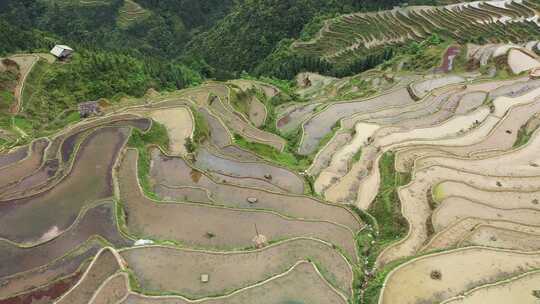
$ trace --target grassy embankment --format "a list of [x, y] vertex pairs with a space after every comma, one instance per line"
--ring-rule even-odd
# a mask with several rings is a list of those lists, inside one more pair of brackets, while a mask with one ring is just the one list
[[531, 137], [536, 130], [538, 130], [538, 126], [533, 130], [529, 130], [528, 125], [526, 124], [519, 129], [518, 132], [516, 140], [513, 145], [513, 148], [518, 148], [528, 143]]
[[153, 193], [149, 177], [150, 163], [149, 146], [157, 146], [166, 151], [169, 145], [169, 139], [167, 131], [165, 127], [157, 122], [153, 121], [150, 130], [143, 132], [137, 129], [134, 129], [132, 134], [128, 141], [128, 146], [137, 149], [139, 154], [138, 163], [138, 174], [142, 189], [147, 196], [153, 199], [157, 199], [157, 196]]
[[[256, 96], [265, 106], [267, 111], [267, 115], [265, 123], [261, 128], [263, 130], [285, 138], [288, 143], [282, 152], [268, 145], [248, 141], [239, 134], [234, 134], [235, 143], [241, 147], [251, 151], [271, 162], [299, 171], [305, 170], [310, 164], [310, 157], [303, 156], [296, 153], [301, 137], [301, 130], [296, 130], [286, 134], [281, 133], [276, 127], [276, 121], [277, 117], [275, 108], [282, 104], [292, 102], [303, 102], [294, 91], [294, 86], [292, 82], [270, 78], [261, 78], [256, 80], [267, 83], [278, 88], [280, 92], [275, 96], [270, 98], [264, 94], [261, 89], [254, 89], [245, 92], [244, 100], [250, 98], [250, 93]], [[238, 101], [232, 103], [236, 110], [243, 113], [248, 111], [239, 105], [235, 105]], [[244, 75], [244, 79], [255, 80], [254, 78]]]

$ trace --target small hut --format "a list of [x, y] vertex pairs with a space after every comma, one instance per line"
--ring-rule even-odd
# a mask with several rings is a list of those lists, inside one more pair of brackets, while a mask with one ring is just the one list
[[84, 102], [79, 104], [78, 107], [80, 116], [84, 118], [84, 117], [88, 117], [94, 115], [99, 115], [101, 112], [100, 106], [98, 101], [87, 101], [89, 102]]
[[64, 60], [69, 58], [72, 54], [74, 51], [73, 49], [68, 46], [64, 45], [55, 45], [51, 51], [49, 52], [60, 60]]

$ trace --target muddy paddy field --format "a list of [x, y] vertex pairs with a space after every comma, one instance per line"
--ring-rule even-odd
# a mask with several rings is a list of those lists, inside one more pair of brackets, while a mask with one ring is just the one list
[[[481, 303], [486, 298], [502, 304], [504, 299], [523, 299], [522, 303], [534, 303], [533, 288], [537, 288], [540, 248], [540, 133], [537, 129], [540, 110], [539, 82], [520, 75], [504, 80], [469, 74], [408, 75], [389, 88], [367, 98], [336, 99], [335, 92], [294, 88], [299, 96], [317, 96], [314, 100], [290, 101], [278, 87], [258, 81], [211, 82], [186, 90], [160, 94], [67, 126], [60, 132], [25, 141], [24, 145], [9, 147], [0, 152], [0, 304], [75, 303], [166, 303], [261, 303], [265, 304], [328, 303]], [[329, 85], [346, 85], [351, 79], [333, 79]], [[281, 97], [287, 102], [274, 107]]]

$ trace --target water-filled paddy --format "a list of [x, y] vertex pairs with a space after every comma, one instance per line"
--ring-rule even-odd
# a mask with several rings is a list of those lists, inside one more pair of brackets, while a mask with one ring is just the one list
[[301, 145], [298, 152], [303, 155], [307, 155], [315, 151], [320, 141], [326, 134], [330, 132], [333, 126], [341, 119], [358, 113], [367, 112], [372, 112], [390, 106], [404, 106], [414, 102], [405, 88], [404, 88], [369, 99], [350, 102], [336, 103], [331, 105], [321, 112], [303, 124], [304, 131]]
[[[0, 236], [19, 243], [29, 243], [45, 241], [57, 236], [74, 222], [83, 206], [98, 200], [112, 196], [112, 168], [118, 154], [128, 137], [130, 130], [126, 128], [101, 128], [88, 136], [82, 144], [72, 169], [68, 176], [60, 183], [53, 188], [44, 192], [27, 198], [3, 202], [0, 205], [0, 219], [3, 223], [4, 229], [0, 232]], [[28, 225], [31, 221], [32, 225]]]
[[[309, 197], [279, 194], [256, 189], [240, 187], [226, 184], [219, 184], [210, 179], [203, 172], [188, 166], [184, 159], [162, 155], [158, 149], [152, 149], [152, 166], [150, 172], [153, 181], [157, 184], [165, 185], [170, 187], [189, 186], [200, 187], [208, 190], [212, 198], [217, 202], [226, 206], [238, 208], [259, 209], [274, 211], [280, 214], [296, 218], [300, 218], [314, 220], [322, 220], [329, 221], [347, 226], [356, 231], [362, 226], [360, 224], [352, 212], [341, 206], [327, 204]], [[249, 202], [253, 198], [257, 200], [254, 202]]]
[[8, 276], [42, 266], [47, 264], [80, 246], [90, 238], [96, 235], [100, 236], [112, 244], [117, 247], [123, 247], [133, 243], [121, 236], [118, 230], [115, 222], [114, 205], [112, 202], [106, 202], [85, 212], [73, 227], [53, 240], [37, 246], [28, 248], [21, 248], [4, 241], [0, 241], [0, 264], [4, 265], [0, 270], [0, 277]]
[[275, 240], [302, 236], [319, 238], [331, 242], [344, 249], [351, 258], [357, 256], [352, 232], [344, 227], [326, 222], [289, 219], [284, 218], [274, 213], [267, 212], [233, 209], [198, 204], [178, 203], [160, 203], [149, 200], [141, 194], [136, 175], [136, 163], [137, 155], [134, 150], [129, 150], [123, 159], [118, 176], [120, 192], [120, 199], [123, 203], [127, 216], [126, 221], [129, 232], [141, 238], [148, 237], [162, 239], [176, 240], [189, 246], [222, 249], [243, 248], [255, 245], [253, 241], [256, 224], [260, 233], [266, 236], [268, 240]]
[[[283, 303], [291, 304], [295, 303], [314, 303], [337, 304], [343, 304], [347, 303], [346, 298], [335, 291], [328, 284], [317, 272], [314, 265], [307, 262], [301, 262], [291, 269], [286, 274], [248, 289], [242, 290], [229, 296], [225, 297], [204, 300], [199, 302], [205, 304], [223, 304], [246, 303], [270, 304]], [[122, 304], [184, 304], [193, 303], [183, 298], [171, 296], [159, 297], [149, 297], [133, 294], [122, 302]]]
[[196, 156], [195, 166], [205, 171], [215, 172], [220, 174], [229, 175], [234, 177], [253, 178], [261, 180], [281, 188], [289, 192], [300, 194], [304, 194], [304, 182], [301, 177], [287, 169], [260, 162], [251, 162], [241, 161], [220, 157], [211, 153], [205, 149], [200, 149]]
[[48, 140], [41, 140], [41, 139], [33, 142], [31, 146], [31, 150], [28, 156], [21, 160], [6, 167], [0, 169], [0, 189], [5, 187], [9, 185], [10, 183], [14, 183], [35, 171], [39, 169], [42, 161], [44, 152], [47, 147], [49, 143]]
[[27, 155], [29, 151], [29, 146], [23, 146], [11, 151], [0, 154], [0, 168], [10, 165], [19, 161], [25, 158]]
[[[330, 246], [319, 241], [304, 239], [299, 239], [279, 243], [256, 251], [234, 252], [207, 252], [156, 246], [128, 249], [121, 253], [139, 281], [143, 290], [154, 292], [173, 292], [193, 299], [218, 294], [224, 294], [256, 283], [282, 273], [286, 271], [299, 261], [308, 259], [317, 264], [321, 271], [327, 276], [327, 280], [344, 293], [350, 296], [353, 276], [352, 271], [345, 258]], [[208, 274], [211, 280], [203, 285], [200, 280], [201, 274]]]
[[79, 283], [67, 293], [62, 296], [56, 303], [64, 304], [81, 303], [87, 303], [91, 300], [94, 293], [103, 282], [109, 277], [121, 269], [118, 261], [114, 254], [109, 250], [107, 249], [102, 251], [97, 255], [87, 271], [83, 275]]
[[12, 297], [17, 294], [32, 293], [32, 290], [38, 286], [45, 286], [62, 278], [68, 277], [85, 270], [88, 265], [85, 261], [93, 257], [104, 245], [96, 238], [92, 238], [79, 247], [69, 252], [65, 252], [62, 258], [56, 260], [46, 265], [7, 277], [0, 278], [2, 286], [0, 289], [0, 299]]

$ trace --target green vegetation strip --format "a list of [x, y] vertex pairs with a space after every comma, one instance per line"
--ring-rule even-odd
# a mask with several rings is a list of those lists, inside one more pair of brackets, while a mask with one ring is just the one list
[[527, 125], [524, 125], [519, 129], [516, 140], [513, 145], [513, 148], [517, 148], [523, 146], [528, 143], [532, 135], [538, 128], [537, 126], [534, 130], [528, 131], [527, 129]]
[[200, 144], [209, 139], [211, 135], [210, 132], [210, 128], [207, 121], [205, 119], [202, 114], [201, 115], [193, 105], [191, 111], [193, 115], [194, 121], [194, 129], [192, 138], [187, 138], [185, 143], [186, 149], [190, 154], [196, 151]]
[[145, 194], [152, 199], [157, 199], [157, 195], [153, 194], [149, 177], [150, 167], [150, 156], [148, 150], [149, 146], [157, 146], [164, 150], [168, 149], [169, 143], [169, 137], [166, 128], [162, 125], [152, 120], [152, 126], [148, 131], [144, 132], [134, 129], [132, 134], [128, 141], [128, 147], [137, 148], [139, 155], [138, 168], [137, 168], [141, 186]]
[[395, 169], [395, 154], [391, 152], [387, 152], [382, 155], [379, 164], [381, 179], [379, 190], [374, 202], [367, 212], [357, 209], [355, 210], [363, 221], [367, 223], [367, 228], [358, 234], [357, 239], [357, 243], [359, 248], [360, 256], [364, 258], [365, 263], [363, 272], [357, 272], [357, 278], [355, 286], [361, 285], [363, 290], [362, 303], [376, 303], [385, 278], [392, 269], [406, 261], [404, 260], [397, 261], [389, 264], [380, 270], [374, 269], [374, 265], [377, 257], [383, 249], [392, 243], [404, 237], [408, 230], [408, 224], [401, 213], [401, 206], [397, 191], [399, 187], [409, 183], [410, 179], [410, 174], [399, 173]]
[[238, 134], [234, 134], [235, 143], [239, 146], [255, 153], [265, 159], [269, 161], [292, 169], [301, 171], [307, 169], [309, 165], [310, 161], [307, 157], [304, 157], [291, 152], [290, 145], [287, 145], [284, 151], [282, 153], [273, 147], [264, 144], [252, 142], [247, 141], [245, 138]]

